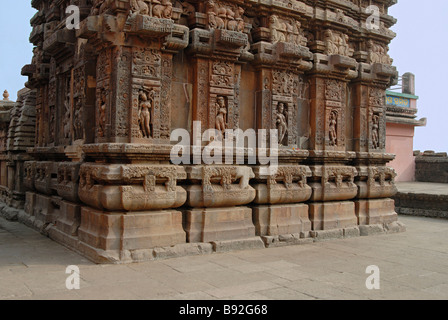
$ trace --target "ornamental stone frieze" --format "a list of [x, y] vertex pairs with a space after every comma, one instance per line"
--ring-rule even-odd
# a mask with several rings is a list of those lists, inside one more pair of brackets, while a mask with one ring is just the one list
[[136, 211], [155, 210], [175, 208], [182, 206], [186, 200], [186, 191], [177, 185], [177, 181], [185, 179], [186, 175], [184, 169], [180, 167], [157, 165], [105, 165], [83, 164], [80, 169], [79, 196], [82, 202], [90, 206], [100, 210], [115, 211]]

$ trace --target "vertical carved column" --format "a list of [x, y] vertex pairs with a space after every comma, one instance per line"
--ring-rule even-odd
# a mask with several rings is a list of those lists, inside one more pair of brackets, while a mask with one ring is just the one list
[[[241, 64], [253, 56], [247, 52], [249, 41], [248, 33], [251, 26], [244, 22], [244, 8], [232, 2], [218, 1], [207, 1], [204, 6], [198, 6], [199, 11], [190, 17], [189, 24], [193, 29], [190, 31], [191, 41], [188, 53], [194, 62], [193, 71], [194, 80], [193, 115], [192, 120], [201, 122], [203, 132], [208, 129], [215, 129], [224, 134], [226, 129], [240, 129], [240, 90], [242, 70]], [[184, 211], [188, 242], [217, 242], [231, 240], [263, 246], [260, 239], [255, 238], [255, 228], [252, 221], [252, 210], [246, 206], [255, 198], [255, 190], [248, 184], [253, 175], [252, 169], [244, 166], [211, 165], [200, 165], [187, 168], [188, 179], [194, 184], [187, 187], [188, 198], [187, 203], [190, 208]]]
[[96, 133], [96, 142], [106, 142], [111, 131], [111, 109], [110, 107], [112, 99], [111, 92], [111, 84], [110, 86], [112, 68], [111, 53], [111, 49], [108, 48], [101, 51], [98, 56], [96, 66], [97, 70], [96, 77]]
[[[390, 198], [397, 192], [394, 181], [396, 174], [393, 169], [386, 167], [387, 162], [393, 159], [393, 155], [385, 154], [386, 127], [385, 118], [385, 90], [396, 76], [396, 69], [388, 64], [377, 63], [378, 58], [370, 40], [367, 46], [371, 50], [368, 55], [372, 64], [360, 63], [359, 77], [353, 81], [351, 87], [353, 94], [354, 131], [354, 150], [358, 153], [354, 162], [359, 173], [356, 182], [359, 190], [355, 201], [356, 211], [361, 232], [367, 234], [373, 230], [387, 229], [396, 227], [397, 215], [394, 209], [394, 202]], [[380, 228], [371, 227], [380, 225]]]
[[[257, 42], [252, 45], [257, 81], [256, 111], [257, 129], [267, 129], [270, 149], [277, 143], [279, 150], [279, 166], [277, 172], [272, 175], [266, 175], [260, 166], [254, 167], [256, 181], [254, 187], [258, 193], [252, 207], [257, 236], [261, 236], [266, 246], [274, 246], [286, 243], [297, 243], [310, 241], [311, 222], [308, 217], [308, 205], [304, 203], [311, 198], [311, 189], [307, 183], [307, 178], [311, 176], [311, 172], [308, 166], [299, 165], [309, 153], [305, 150], [307, 142], [305, 141], [309, 128], [308, 119], [304, 121], [300, 116], [304, 112], [303, 108], [308, 108], [302, 102], [308, 98], [308, 83], [304, 73], [312, 68], [311, 59], [312, 55], [306, 46], [307, 40], [304, 36], [304, 31], [301, 27], [300, 17], [293, 18], [281, 15], [272, 15], [268, 12], [262, 12], [270, 17], [261, 20], [261, 24], [252, 34]], [[270, 141], [269, 132], [276, 129], [278, 133], [278, 141]]]
[[[95, 104], [95, 144], [87, 144], [82, 147], [88, 161], [82, 163], [60, 164], [58, 169], [57, 190], [62, 199], [60, 224], [52, 232], [52, 237], [62, 242], [70, 243], [93, 260], [100, 262], [109, 262], [138, 260], [140, 256], [153, 257], [153, 248], [168, 247], [185, 243], [186, 235], [182, 227], [182, 213], [175, 210], [186, 202], [186, 191], [177, 185], [178, 181], [186, 179], [184, 168], [169, 164], [171, 123], [171, 91], [173, 72], [173, 55], [188, 46], [188, 28], [175, 23], [174, 11], [170, 1], [152, 3], [150, 11], [146, 9], [147, 3], [115, 1], [107, 7], [92, 8], [91, 15], [82, 22], [78, 35], [84, 39], [86, 45], [96, 49], [96, 78], [84, 79], [96, 83]], [[88, 65], [81, 65], [73, 70], [74, 75], [82, 69], [87, 76]], [[65, 205], [71, 201], [78, 201], [83, 204], [78, 208]], [[72, 115], [76, 116], [76, 94]], [[74, 85], [74, 91], [79, 91], [83, 92]]]
[[[355, 235], [359, 234], [355, 212], [355, 206], [352, 200], [358, 191], [353, 179], [358, 175], [356, 169], [349, 166], [350, 159], [354, 157], [354, 153], [349, 152], [347, 135], [351, 128], [349, 108], [348, 89], [348, 82], [357, 76], [357, 61], [351, 58], [352, 53], [348, 41], [348, 36], [328, 29], [324, 32], [324, 51], [328, 54], [314, 53], [314, 65], [309, 74], [310, 80], [311, 128], [310, 149], [312, 176], [309, 181], [313, 191], [310, 205], [310, 217], [313, 228], [312, 236], [319, 238], [331, 234], [332, 236]], [[334, 36], [344, 40], [344, 46], [335, 46]]]
[[130, 126], [129, 124], [131, 99], [130, 95], [131, 91], [131, 75], [132, 53], [132, 49], [124, 46], [116, 47], [112, 52], [112, 102], [110, 106], [111, 108], [111, 123], [110, 142], [114, 142], [118, 143], [123, 142], [130, 142], [129, 136]]

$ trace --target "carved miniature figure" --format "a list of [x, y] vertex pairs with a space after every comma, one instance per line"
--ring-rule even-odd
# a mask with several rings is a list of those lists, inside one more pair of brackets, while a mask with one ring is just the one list
[[379, 116], [377, 115], [373, 115], [372, 122], [372, 144], [374, 149], [378, 149], [379, 147]]
[[93, 5], [91, 10], [91, 14], [94, 15], [98, 15], [104, 13], [111, 5], [113, 1], [114, 0], [93, 0]]
[[332, 31], [328, 29], [328, 30], [325, 31], [324, 36], [324, 40], [326, 48], [326, 54], [329, 55], [333, 55], [338, 54], [338, 48], [336, 44], [336, 38]]
[[82, 115], [82, 109], [81, 105], [78, 104], [75, 111], [74, 118], [74, 135], [75, 135], [74, 139], [76, 140], [83, 139], [84, 131]]
[[104, 89], [101, 94], [101, 101], [99, 111], [99, 124], [98, 133], [99, 137], [104, 137], [105, 135], [106, 114], [106, 107], [107, 99], [106, 92]]
[[237, 30], [235, 31], [242, 32], [243, 32], [245, 28], [245, 23], [243, 18], [245, 10], [241, 7], [238, 7], [238, 9], [236, 17], [237, 25]]
[[134, 13], [144, 15], [149, 15], [149, 8], [148, 4], [144, 1], [140, 0], [131, 0], [130, 4], [131, 6], [131, 11]]
[[142, 134], [144, 138], [150, 138], [151, 136], [151, 130], [150, 126], [151, 120], [151, 113], [150, 113], [152, 106], [150, 101], [149, 101], [147, 93], [143, 91], [140, 91], [139, 94], [140, 103], [139, 104], [139, 115], [138, 117], [140, 121], [140, 126]]
[[49, 143], [54, 143], [55, 141], [55, 108], [54, 106], [50, 106], [49, 111], [49, 116], [50, 120], [49, 121]]
[[70, 137], [71, 125], [70, 103], [70, 97], [68, 96], [64, 103], [64, 108], [65, 108], [64, 112], [63, 127], [64, 138], [67, 139], [71, 138]]
[[285, 36], [286, 30], [286, 24], [282, 23], [281, 23], [276, 15], [272, 15], [270, 19], [270, 26], [271, 32], [272, 42], [286, 42], [286, 34]]
[[295, 21], [294, 28], [294, 39], [293, 43], [297, 44], [295, 45], [307, 46], [307, 43], [308, 41], [306, 37], [302, 35], [302, 32], [301, 25], [300, 21]]
[[173, 6], [170, 0], [162, 0], [160, 1], [156, 0], [151, 1], [154, 5], [152, 9], [152, 15], [155, 17], [159, 18], [170, 19], [172, 16], [173, 10]]
[[329, 123], [329, 132], [330, 142], [330, 146], [337, 146], [337, 113], [336, 111], [332, 111], [330, 114]]
[[276, 125], [278, 132], [278, 143], [282, 145], [288, 130], [287, 121], [285, 114], [285, 104], [283, 103], [279, 103], [278, 108], [276, 114]]
[[[208, 18], [209, 26], [212, 29], [225, 29], [225, 20], [221, 17], [224, 15], [221, 14], [219, 15], [216, 9], [214, 1], [210, 0], [207, 4], [207, 14]], [[224, 14], [225, 17], [227, 15], [225, 14]]]
[[217, 105], [218, 113], [216, 119], [216, 129], [221, 132], [222, 132], [223, 136], [227, 127], [226, 123], [227, 111], [226, 101], [223, 96], [219, 96], [217, 99]]

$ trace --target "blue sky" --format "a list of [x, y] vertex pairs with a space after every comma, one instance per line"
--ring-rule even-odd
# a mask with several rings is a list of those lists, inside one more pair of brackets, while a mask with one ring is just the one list
[[[418, 105], [419, 110], [418, 117], [428, 117], [428, 125], [424, 128], [417, 128], [414, 143], [414, 150], [423, 150], [448, 151], [448, 136], [447, 131], [448, 125], [448, 95], [444, 98], [444, 94], [448, 89], [445, 78], [448, 73], [448, 65], [447, 58], [448, 44], [446, 43], [448, 27], [448, 0], [432, 0], [425, 2], [418, 0], [399, 0], [398, 4], [390, 8], [389, 14], [397, 18], [398, 22], [392, 29], [398, 34], [390, 46], [390, 55], [394, 60], [394, 64], [398, 69], [400, 74], [411, 72], [416, 75], [416, 93], [420, 98]], [[32, 46], [28, 41], [31, 30], [29, 21], [36, 11], [30, 6], [31, 0], [21, 0], [7, 1], [3, 0], [0, 15], [0, 39], [1, 43], [0, 58], [0, 96], [6, 88], [10, 93], [11, 99], [15, 101], [17, 91], [23, 87], [28, 78], [20, 76], [21, 67], [31, 62], [32, 54]]]

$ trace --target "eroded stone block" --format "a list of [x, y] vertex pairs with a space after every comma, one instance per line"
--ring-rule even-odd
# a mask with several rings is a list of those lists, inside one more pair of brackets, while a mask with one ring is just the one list
[[288, 205], [283, 205], [258, 206], [253, 207], [253, 220], [256, 227], [256, 234], [259, 236], [272, 236], [292, 234], [297, 234], [309, 232], [311, 229], [311, 222], [308, 216], [308, 205], [304, 204], [292, 204]]
[[395, 205], [394, 200], [390, 199], [371, 199], [369, 200], [358, 200], [354, 201], [355, 205], [355, 210], [359, 225], [367, 225], [386, 224], [394, 222], [398, 220], [398, 216], [395, 210]]
[[245, 207], [231, 207], [227, 208], [215, 208], [193, 209], [184, 212], [184, 227], [187, 233], [187, 240], [189, 243], [200, 242], [207, 242], [243, 239], [255, 237], [255, 227], [252, 221], [252, 209]]
[[182, 228], [182, 215], [180, 212], [171, 210], [161, 211], [130, 213], [108, 213], [84, 207], [81, 212], [81, 225], [78, 232], [80, 241], [94, 248], [105, 250], [132, 250], [147, 249], [172, 246], [186, 242], [186, 236], [185, 232]]
[[310, 218], [312, 225], [312, 231], [324, 230], [341, 229], [351, 227], [355, 227], [358, 225], [357, 220], [355, 213], [355, 204], [352, 202], [345, 202], [309, 203], [310, 213]]

